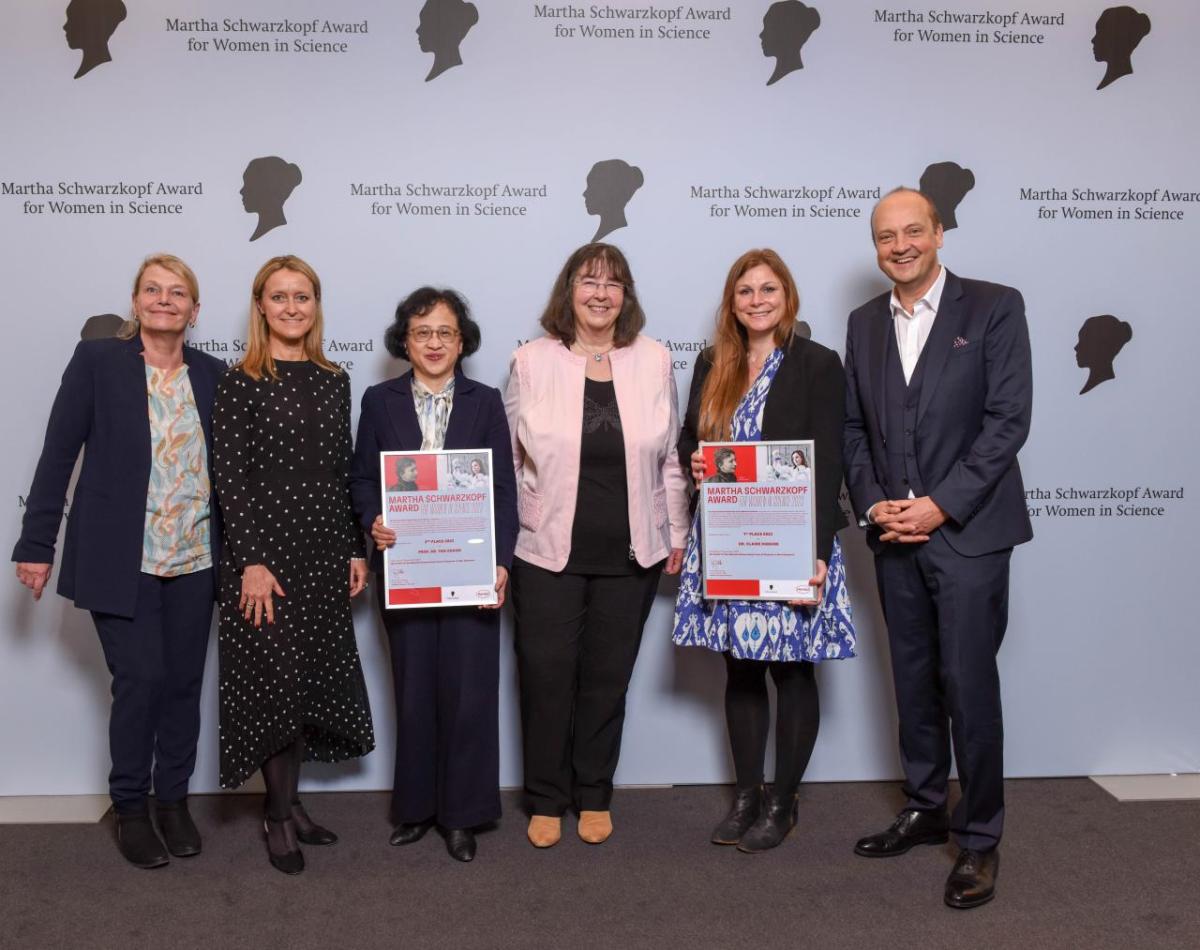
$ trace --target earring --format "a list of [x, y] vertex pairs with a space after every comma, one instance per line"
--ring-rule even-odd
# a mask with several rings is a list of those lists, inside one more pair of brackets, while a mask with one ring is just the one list
[[189, 329], [190, 328], [195, 328], [196, 324], [196, 320], [190, 320], [188, 324]]

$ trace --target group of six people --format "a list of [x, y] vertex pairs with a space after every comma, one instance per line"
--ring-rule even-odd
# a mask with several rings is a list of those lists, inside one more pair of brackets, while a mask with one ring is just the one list
[[[511, 599], [518, 670], [528, 839], [537, 848], [555, 846], [573, 809], [580, 839], [598, 845], [612, 834], [611, 801], [631, 675], [661, 574], [679, 574], [673, 640], [724, 654], [725, 711], [736, 779], [733, 803], [710, 840], [754, 853], [778, 846], [797, 822], [798, 792], [820, 724], [815, 663], [854, 656], [856, 643], [838, 530], [847, 524], [837, 499], [844, 479], [872, 543], [892, 651], [907, 805], [889, 829], [858, 842], [859, 855], [890, 855], [955, 834], [962, 850], [944, 891], [951, 907], [975, 907], [993, 896], [1003, 809], [999, 688], [995, 659], [1006, 620], [1008, 554], [1029, 535], [1015, 456], [1029, 425], [1029, 344], [1020, 295], [1009, 288], [956, 278], [938, 263], [942, 231], [933, 202], [917, 191], [899, 188], [876, 205], [871, 228], [880, 266], [895, 288], [851, 315], [846, 360], [797, 331], [799, 292], [788, 267], [773, 250], [748, 250], [729, 269], [710, 346], [697, 360], [682, 420], [668, 350], [648, 336], [630, 265], [617, 247], [595, 242], [575, 250], [558, 273], [540, 320], [545, 335], [516, 349], [505, 393], [468, 378], [460, 364], [480, 347], [481, 332], [460, 294], [422, 286], [399, 304], [384, 342], [411, 370], [365, 391], [353, 441], [349, 377], [324, 356], [320, 278], [294, 255], [270, 259], [252, 282], [246, 356], [232, 368], [183, 344], [201, 309], [197, 278], [183, 261], [166, 254], [146, 258], [133, 283], [132, 317], [117, 338], [81, 342], [62, 377], [13, 558], [19, 579], [39, 598], [49, 578], [69, 480], [82, 448], [57, 590], [92, 613], [112, 679], [110, 786], [122, 855], [142, 868], [201, 851], [186, 799], [200, 727], [199, 699], [214, 596], [219, 605], [220, 785], [234, 789], [260, 771], [266, 788], [263, 829], [270, 864], [289, 874], [304, 870], [303, 845], [330, 845], [338, 837], [309, 816], [298, 795], [301, 763], [363, 757], [374, 747], [372, 718], [350, 608], [396, 535], [382, 520], [379, 452], [491, 450], [497, 565], [495, 606], [386, 610], [381, 579], [374, 583], [390, 648], [397, 720], [391, 844], [412, 844], [436, 826], [453, 858], [473, 859], [476, 829], [499, 819], [499, 610]], [[703, 597], [701, 538], [690, 487], [707, 476], [700, 441], [813, 440], [818, 595], [802, 602], [713, 600]], [[767, 674], [777, 687], [775, 782], [763, 781], [770, 720]], [[945, 808], [952, 743], [964, 793], [951, 821]], [[787, 467], [808, 468], [802, 452]]]

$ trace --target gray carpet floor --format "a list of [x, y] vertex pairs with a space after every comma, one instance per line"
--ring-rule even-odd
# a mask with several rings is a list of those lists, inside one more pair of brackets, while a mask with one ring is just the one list
[[614, 805], [615, 835], [603, 846], [585, 846], [568, 818], [562, 843], [544, 852], [528, 846], [516, 795], [505, 793], [506, 818], [479, 838], [479, 856], [470, 866], [451, 861], [436, 833], [404, 849], [388, 846], [387, 795], [376, 793], [308, 795], [309, 812], [342, 835], [332, 848], [305, 848], [308, 869], [293, 879], [276, 872], [266, 862], [257, 796], [194, 796], [191, 807], [205, 838], [204, 854], [149, 872], [128, 867], [116, 852], [111, 824], [0, 826], [0, 947], [26, 950], [45, 948], [288, 948], [755, 948], [1019, 948], [1023, 950], [1195, 950], [1200, 947], [1200, 802], [1120, 804], [1087, 779], [1009, 781], [1008, 818], [996, 901], [970, 912], [944, 908], [940, 893], [955, 856], [951, 847], [923, 847], [895, 859], [861, 859], [850, 850], [857, 836], [884, 827], [902, 801], [892, 784], [807, 784], [801, 791], [800, 823], [781, 848], [755, 857], [706, 843], [730, 792], [720, 787], [618, 790]]

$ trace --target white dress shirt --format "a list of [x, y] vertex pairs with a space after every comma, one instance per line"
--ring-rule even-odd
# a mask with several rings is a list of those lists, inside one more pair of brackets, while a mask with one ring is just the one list
[[890, 299], [890, 304], [905, 382], [910, 382], [920, 355], [928, 339], [938, 310], [946, 279], [946, 269], [940, 266], [938, 276], [923, 296], [916, 301], [911, 313], [904, 309], [894, 289]]

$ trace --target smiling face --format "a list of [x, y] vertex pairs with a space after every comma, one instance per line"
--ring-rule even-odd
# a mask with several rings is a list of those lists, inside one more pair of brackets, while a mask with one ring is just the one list
[[760, 337], [773, 332], [783, 317], [785, 310], [785, 291], [781, 281], [771, 268], [764, 264], [760, 264], [746, 270], [736, 281], [733, 294], [733, 310], [735, 318], [745, 329], [750, 338]]
[[624, 302], [624, 287], [599, 260], [592, 268], [582, 268], [572, 280], [572, 310], [575, 324], [576, 336], [589, 343], [602, 343], [610, 341]]
[[[426, 315], [411, 318], [408, 325], [406, 341], [407, 352], [416, 378], [431, 391], [440, 391], [452, 376], [457, 362], [463, 351], [463, 343], [456, 314], [443, 302], [439, 301]], [[428, 333], [428, 340], [418, 339]]]
[[186, 281], [163, 266], [155, 264], [146, 267], [139, 280], [133, 299], [133, 313], [140, 323], [142, 333], [176, 335], [181, 335], [199, 312], [199, 308]]
[[276, 358], [292, 358], [282, 354], [276, 355], [277, 345], [292, 350], [301, 346], [316, 320], [317, 300], [312, 283], [307, 276], [297, 271], [281, 269], [271, 274], [264, 283], [262, 292], [257, 302], [268, 328], [269, 343]]
[[876, 207], [872, 220], [872, 229], [879, 267], [895, 284], [901, 300], [906, 306], [915, 301], [933, 285], [939, 272], [938, 250], [943, 246], [943, 231], [940, 225], [935, 225], [926, 199], [916, 192], [897, 192], [882, 199]]

